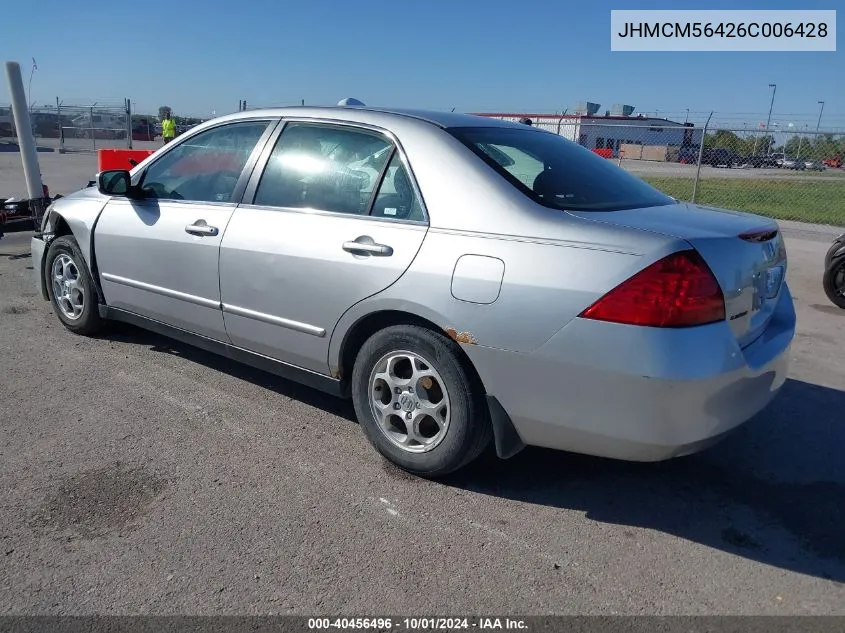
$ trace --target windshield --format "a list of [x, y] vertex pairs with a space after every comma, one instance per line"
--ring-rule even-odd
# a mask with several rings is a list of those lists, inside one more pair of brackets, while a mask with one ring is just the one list
[[578, 211], [611, 211], [674, 204], [674, 200], [617, 166], [612, 162], [556, 134], [530, 129], [483, 127], [455, 128], [447, 130], [467, 146], [522, 192], [533, 200], [550, 208]]

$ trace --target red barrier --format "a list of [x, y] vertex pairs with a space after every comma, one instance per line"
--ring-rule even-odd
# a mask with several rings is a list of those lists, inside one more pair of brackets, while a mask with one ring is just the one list
[[98, 171], [103, 171], [121, 169], [130, 170], [135, 166], [129, 160], [133, 160], [136, 164], [147, 158], [149, 155], [153, 154], [155, 150], [104, 149], [98, 150]]
[[591, 151], [603, 157], [609, 159], [613, 158], [613, 150], [609, 148], [596, 148]]

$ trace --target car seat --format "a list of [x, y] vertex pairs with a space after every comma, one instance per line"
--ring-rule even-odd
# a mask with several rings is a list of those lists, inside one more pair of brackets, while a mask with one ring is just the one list
[[371, 216], [398, 219], [408, 219], [413, 209], [414, 197], [410, 181], [404, 167], [400, 165], [396, 170], [392, 180], [395, 193], [379, 193], [375, 202]]
[[545, 201], [553, 201], [556, 193], [556, 189], [555, 185], [556, 175], [552, 169], [547, 168], [540, 172], [535, 178], [533, 182], [532, 189], [534, 193]]

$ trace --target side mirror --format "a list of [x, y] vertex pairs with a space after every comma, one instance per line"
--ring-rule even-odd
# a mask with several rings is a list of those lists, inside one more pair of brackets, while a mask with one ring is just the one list
[[129, 171], [123, 170], [107, 170], [97, 174], [97, 186], [100, 193], [112, 196], [128, 196], [132, 188], [131, 181], [131, 177]]

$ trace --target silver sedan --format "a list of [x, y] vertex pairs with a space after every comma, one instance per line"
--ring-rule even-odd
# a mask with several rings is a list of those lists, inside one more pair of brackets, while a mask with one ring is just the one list
[[626, 460], [653, 461], [689, 454], [710, 445], [766, 407], [785, 382], [796, 316], [786, 278], [787, 258], [777, 223], [762, 217], [677, 202], [595, 154], [555, 134], [524, 125], [459, 114], [348, 107], [302, 107], [237, 113], [201, 124], [128, 171], [100, 172], [95, 185], [53, 202], [32, 245], [36, 287], [69, 331], [93, 336], [110, 320], [125, 321], [352, 400], [364, 435], [385, 458], [416, 475], [438, 477], [462, 467], [489, 448], [505, 459], [529, 444]]

